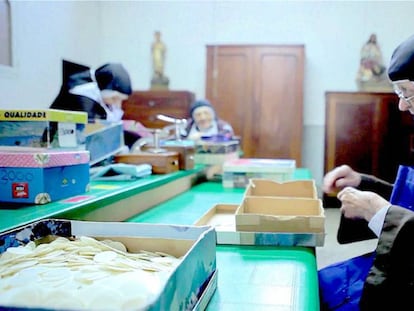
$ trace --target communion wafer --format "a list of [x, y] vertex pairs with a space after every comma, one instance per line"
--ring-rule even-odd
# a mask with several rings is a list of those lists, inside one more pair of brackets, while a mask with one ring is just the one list
[[[83, 236], [73, 240], [60, 237], [48, 243], [36, 245], [32, 241], [25, 246], [8, 248], [0, 257], [0, 305], [41, 308], [68, 309], [75, 308], [81, 310], [120, 310], [129, 309], [129, 305], [135, 308], [143, 308], [154, 299], [155, 295], [159, 294], [172, 270], [178, 265], [180, 260], [168, 254], [144, 251], [139, 253], [128, 253], [126, 246], [117, 241], [106, 240], [100, 241], [90, 237]], [[26, 299], [33, 296], [35, 292], [36, 299]]]

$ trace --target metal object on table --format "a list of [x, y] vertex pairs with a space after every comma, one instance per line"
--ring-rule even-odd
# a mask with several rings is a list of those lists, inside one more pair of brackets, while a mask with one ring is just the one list
[[162, 130], [160, 129], [151, 129], [150, 131], [153, 135], [153, 147], [148, 149], [147, 151], [153, 153], [162, 153], [167, 152], [167, 150], [160, 147], [160, 144], [159, 137], [162, 132]]
[[153, 136], [152, 137], [148, 137], [142, 138], [140, 139], [131, 146], [131, 153], [135, 153], [142, 152], [142, 148], [146, 145], [153, 145], [149, 148], [147, 148], [146, 152], [157, 153], [162, 153], [167, 152], [167, 150], [160, 147], [160, 139], [159, 141], [160, 136], [163, 132], [163, 130], [161, 129], [149, 129], [147, 130], [153, 134]]
[[[185, 119], [179, 119], [168, 116], [161, 114], [157, 114], [156, 118], [165, 122], [172, 123], [174, 124], [174, 139], [177, 140], [181, 140], [181, 133], [186, 130], [185, 129], [187, 125], [187, 120]], [[171, 126], [167, 126], [162, 130], [169, 132], [171, 128]]]

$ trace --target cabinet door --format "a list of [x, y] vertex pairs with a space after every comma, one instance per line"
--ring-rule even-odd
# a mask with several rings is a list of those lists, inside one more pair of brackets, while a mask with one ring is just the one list
[[326, 99], [325, 155], [325, 173], [342, 164], [348, 164], [357, 171], [377, 176], [388, 181], [393, 182], [403, 149], [400, 114], [398, 110], [398, 98], [395, 94], [389, 93], [336, 92], [326, 92]]
[[242, 149], [246, 157], [252, 156], [250, 139], [252, 128], [252, 122], [253, 118], [251, 109], [253, 86], [253, 78], [252, 70], [254, 47], [226, 46], [207, 46], [207, 53], [206, 97], [211, 101], [215, 108], [219, 117], [229, 122], [232, 126], [236, 135], [242, 136]]
[[230, 122], [234, 128], [236, 134], [241, 136], [242, 147], [245, 157], [262, 158], [291, 158], [296, 160], [297, 166], [301, 166], [301, 148], [302, 138], [304, 46], [249, 46], [207, 46], [207, 62], [206, 95], [215, 106], [220, 117]]
[[254, 90], [250, 110], [252, 115], [251, 150], [255, 155], [267, 157], [292, 158], [297, 160], [297, 166], [301, 166], [301, 156], [303, 117], [303, 84], [304, 50], [303, 46], [275, 46], [255, 48], [254, 67]]

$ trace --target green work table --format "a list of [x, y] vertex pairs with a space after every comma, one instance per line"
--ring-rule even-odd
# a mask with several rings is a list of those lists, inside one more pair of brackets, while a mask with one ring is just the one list
[[180, 171], [163, 175], [151, 175], [137, 180], [129, 181], [92, 181], [90, 184], [90, 190], [84, 194], [42, 205], [31, 205], [13, 204], [5, 202], [0, 202], [0, 233], [41, 219], [50, 218], [62, 218], [82, 220], [105, 221], [122, 221], [174, 196], [189, 189], [200, 176], [204, 174], [205, 166], [197, 166], [194, 170]]
[[[193, 170], [183, 171], [165, 175], [153, 175], [134, 181], [93, 181], [89, 192], [83, 195], [43, 205], [15, 206], [5, 203], [0, 203], [0, 233], [44, 218], [60, 218], [99, 221], [117, 221], [180, 224], [192, 224], [209, 209], [218, 203], [240, 203], [245, 189], [224, 189], [220, 182], [197, 182], [204, 173], [204, 167], [197, 167]], [[228, 311], [259, 310], [294, 310], [313, 311], [319, 310], [318, 285], [316, 260], [313, 248], [298, 247], [217, 245], [218, 286], [206, 310], [224, 310]], [[311, 175], [307, 169], [298, 168], [293, 179], [310, 179]]]
[[[216, 250], [218, 274], [218, 287], [206, 310], [235, 310], [239, 311], [266, 310], [301, 310], [306, 311], [319, 310], [319, 301], [316, 259], [313, 248], [301, 247], [289, 247], [218, 245]], [[220, 182], [206, 182], [196, 185], [187, 191], [144, 212], [127, 220], [129, 222], [192, 224], [203, 214], [217, 203], [240, 203], [245, 189], [233, 189], [223, 188]], [[297, 178], [307, 178], [298, 174]]]

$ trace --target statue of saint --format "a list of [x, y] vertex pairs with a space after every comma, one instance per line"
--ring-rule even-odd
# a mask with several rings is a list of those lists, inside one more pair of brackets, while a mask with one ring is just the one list
[[377, 38], [376, 34], [371, 34], [368, 40], [362, 47], [360, 53], [360, 62], [359, 69], [357, 75], [357, 82], [361, 88], [383, 87], [387, 88], [388, 84], [386, 73], [386, 67], [384, 64], [381, 50], [377, 42]]
[[169, 79], [164, 75], [164, 70], [166, 54], [167, 49], [165, 45], [161, 39], [161, 35], [160, 31], [156, 31], [154, 34], [155, 39], [151, 47], [152, 58], [153, 68], [153, 75], [151, 81], [151, 89], [163, 89], [168, 88]]

